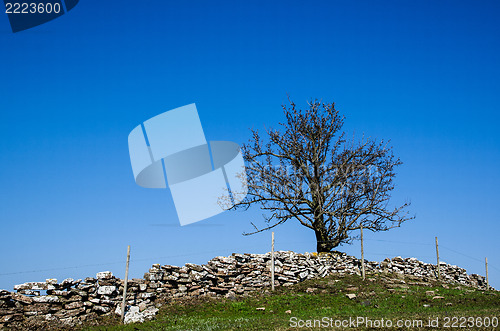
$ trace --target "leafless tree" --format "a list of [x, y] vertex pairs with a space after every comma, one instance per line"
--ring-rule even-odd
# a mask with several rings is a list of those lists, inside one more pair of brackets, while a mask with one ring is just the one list
[[344, 119], [335, 108], [334, 103], [324, 103], [317, 100], [309, 102], [307, 110], [299, 110], [293, 102], [289, 100], [289, 105], [282, 105], [287, 122], [279, 123], [280, 129], [265, 129], [266, 142], [256, 130], [252, 130], [252, 139], [242, 147], [246, 167], [248, 195], [232, 208], [247, 208], [257, 203], [264, 211], [265, 227], [259, 228], [253, 223], [255, 230], [247, 235], [270, 229], [291, 219], [296, 219], [304, 226], [315, 231], [318, 252], [327, 252], [344, 243], [349, 243], [356, 237], [351, 233], [361, 227], [373, 231], [385, 231], [398, 226], [403, 222], [412, 219], [405, 210], [409, 203], [391, 209], [388, 204], [394, 186], [395, 168], [402, 164], [385, 142], [363, 137], [359, 142], [347, 141], [342, 130]]

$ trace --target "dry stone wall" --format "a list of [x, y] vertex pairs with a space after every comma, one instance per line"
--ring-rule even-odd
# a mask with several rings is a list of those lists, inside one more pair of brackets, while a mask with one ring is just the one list
[[[228, 257], [215, 257], [206, 264], [199, 265], [188, 263], [182, 267], [154, 264], [142, 279], [131, 279], [128, 283], [125, 323], [140, 322], [153, 318], [162, 302], [186, 296], [218, 296], [233, 297], [242, 295], [271, 286], [270, 271], [271, 254], [234, 254]], [[95, 278], [75, 279], [66, 279], [59, 283], [54, 279], [48, 279], [44, 282], [30, 282], [14, 286], [15, 292], [0, 290], [0, 327], [7, 327], [16, 323], [45, 322], [68, 327], [95, 319], [99, 316], [116, 314], [121, 315], [121, 303], [123, 296], [123, 280], [116, 278], [110, 271], [98, 272]], [[288, 286], [309, 279], [334, 274], [360, 274], [361, 261], [344, 253], [317, 254], [313, 253], [300, 254], [292, 252], [279, 251], [275, 253], [275, 286]], [[367, 272], [392, 272], [420, 277], [424, 282], [436, 278], [437, 270], [436, 265], [425, 263], [414, 258], [397, 257], [379, 262], [364, 261]], [[440, 262], [441, 276], [444, 281], [484, 289], [486, 285], [484, 277], [476, 274], [467, 275], [466, 269]]]

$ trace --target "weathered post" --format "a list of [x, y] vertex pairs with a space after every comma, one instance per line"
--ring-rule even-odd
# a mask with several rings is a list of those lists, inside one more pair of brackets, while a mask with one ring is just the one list
[[121, 308], [121, 320], [122, 324], [124, 322], [126, 305], [127, 288], [128, 282], [129, 262], [130, 258], [130, 245], [128, 245], [127, 252], [126, 270], [125, 275], [124, 283], [123, 296]]
[[363, 233], [363, 229], [362, 225], [360, 225], [360, 229], [361, 243], [361, 256], [362, 274], [362, 279], [365, 280], [365, 272], [364, 255], [364, 250]]
[[439, 254], [438, 243], [438, 239], [436, 235], [435, 240], [436, 249], [437, 259], [437, 268], [438, 275], [437, 277], [439, 281], [440, 278], [440, 265]]
[[271, 288], [273, 292], [274, 290], [275, 285], [274, 282], [275, 277], [274, 272], [274, 232], [272, 232], [272, 237], [271, 254], [271, 280], [272, 284]]
[[488, 271], [488, 261], [487, 257], [485, 257], [485, 261], [486, 277], [486, 290], [489, 290], [489, 286]]

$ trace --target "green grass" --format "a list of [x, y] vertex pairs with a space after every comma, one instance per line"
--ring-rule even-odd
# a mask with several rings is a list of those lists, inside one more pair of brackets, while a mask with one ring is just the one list
[[[290, 317], [305, 320], [320, 319], [324, 317], [340, 320], [361, 317], [372, 320], [391, 319], [395, 324], [398, 319], [422, 320], [425, 326], [429, 319], [439, 318], [441, 328], [445, 318], [460, 317], [500, 317], [500, 300], [499, 293], [494, 291], [486, 292], [464, 287], [450, 286], [446, 288], [438, 283], [433, 283], [428, 286], [409, 285], [408, 288], [397, 288], [397, 286], [405, 287], [400, 276], [394, 278], [390, 275], [369, 275], [365, 281], [355, 275], [348, 275], [344, 277], [333, 276], [322, 279], [311, 280], [289, 287], [279, 287], [272, 294], [267, 291], [255, 293], [248, 297], [235, 299], [222, 299], [200, 298], [175, 301], [163, 305], [155, 320], [141, 324], [120, 325], [116, 319], [104, 321], [102, 326], [84, 328], [84, 330], [261, 330], [280, 330], [297, 329], [291, 327]], [[436, 295], [445, 299], [434, 299], [424, 292], [434, 290]], [[347, 298], [346, 293], [354, 293], [358, 296], [354, 299]], [[387, 285], [387, 279], [394, 281], [397, 285]], [[313, 293], [306, 292], [307, 288], [316, 288]], [[255, 309], [259, 307], [265, 307], [264, 311]], [[348, 291], [349, 287], [358, 287]], [[407, 283], [413, 281], [406, 278]]]

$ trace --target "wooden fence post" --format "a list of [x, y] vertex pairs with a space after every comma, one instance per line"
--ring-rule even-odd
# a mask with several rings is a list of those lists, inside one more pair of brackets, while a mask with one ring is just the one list
[[274, 232], [272, 232], [272, 237], [271, 254], [271, 280], [272, 284], [271, 288], [273, 292], [275, 288], [275, 277], [274, 273], [275, 269], [274, 264]]
[[360, 229], [361, 243], [361, 256], [362, 274], [362, 279], [365, 280], [365, 272], [364, 255], [364, 250], [363, 233], [363, 229], [362, 225], [360, 225]]
[[485, 257], [485, 261], [486, 275], [486, 290], [489, 290], [489, 286], [488, 271], [488, 261], [487, 257]]
[[440, 265], [439, 254], [438, 243], [438, 239], [436, 235], [435, 240], [436, 250], [437, 258], [437, 262], [438, 280], [440, 279]]
[[121, 308], [121, 320], [122, 324], [124, 322], [126, 305], [126, 297], [127, 293], [128, 277], [129, 268], [130, 252], [130, 245], [128, 245], [127, 252], [126, 270], [125, 274], [124, 285], [123, 296]]

